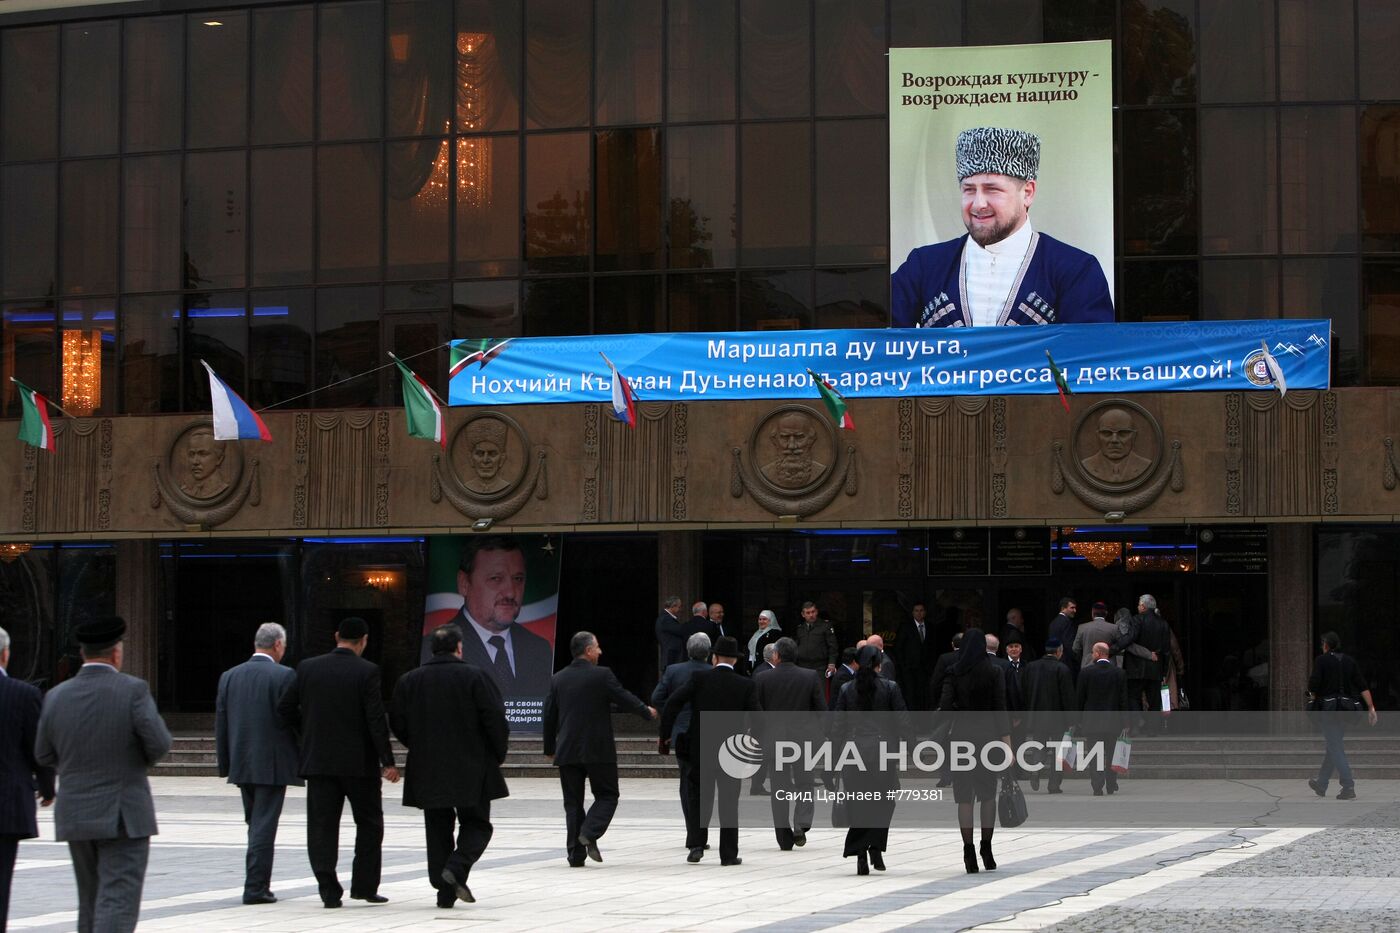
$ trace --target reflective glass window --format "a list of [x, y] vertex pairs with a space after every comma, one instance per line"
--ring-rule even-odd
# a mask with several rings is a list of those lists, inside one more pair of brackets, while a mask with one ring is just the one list
[[52, 163], [7, 166], [0, 170], [0, 279], [5, 297], [18, 297], [52, 295], [56, 285], [55, 252], [57, 216], [56, 166]]
[[1122, 156], [1120, 166], [1123, 191], [1129, 194], [1119, 202], [1120, 217], [1119, 232], [1123, 239], [1123, 251], [1126, 255], [1195, 253], [1197, 245], [1196, 120], [1194, 110], [1126, 111], [1122, 113]]
[[1042, 13], [1042, 0], [983, 0], [966, 4], [966, 45], [1003, 45], [1041, 42], [1043, 38]]
[[878, 120], [820, 121], [816, 126], [816, 262], [821, 263], [856, 263], [884, 261], [887, 257], [888, 217], [888, 173], [887, 140], [884, 122]]
[[1366, 105], [1361, 111], [1359, 170], [1360, 175], [1363, 234], [1362, 248], [1367, 251], [1400, 252], [1400, 105]]
[[[1202, 252], [1209, 254], [1275, 253], [1278, 247], [1277, 112], [1274, 108], [1213, 108], [1201, 110], [1201, 184]], [[1241, 165], [1253, 166], [1250, 171], [1241, 171]]]
[[371, 138], [380, 134], [383, 80], [382, 6], [374, 0], [354, 0], [354, 2], [324, 4], [319, 9], [318, 59], [319, 135], [322, 140]]
[[665, 308], [662, 298], [662, 279], [656, 275], [638, 275], [634, 276], [601, 276], [594, 279], [594, 333], [646, 333], [666, 331]]
[[1366, 364], [1365, 383], [1369, 385], [1400, 385], [1400, 262], [1389, 260], [1365, 263], [1363, 267], [1364, 309]]
[[58, 122], [58, 71], [59, 31], [55, 26], [0, 30], [0, 158], [11, 160], [52, 158], [56, 153]]
[[740, 56], [741, 118], [801, 116], [811, 113], [812, 95], [811, 30], [811, 11], [808, 0], [746, 0], [740, 7]]
[[891, 31], [890, 46], [915, 48], [961, 45], [962, 23], [962, 0], [890, 0]]
[[811, 125], [807, 123], [746, 124], [742, 129], [740, 225], [741, 261], [743, 265], [794, 265], [810, 262], [812, 234], [811, 185]]
[[1400, 6], [1390, 0], [1359, 0], [1358, 11], [1359, 20], [1357, 34], [1360, 41], [1359, 51], [1360, 97], [1364, 99], [1387, 98], [1400, 98], [1400, 72], [1395, 59], [1395, 50], [1400, 47]]
[[521, 231], [520, 196], [520, 143], [516, 136], [464, 137], [456, 141], [456, 257], [458, 274], [487, 275], [512, 275], [520, 272]]
[[466, 339], [505, 336], [519, 336], [522, 332], [519, 284], [518, 280], [461, 281], [453, 284], [451, 316], [452, 335], [454, 339]]
[[184, 51], [183, 20], [178, 16], [164, 17], [135, 17], [124, 21], [124, 147], [126, 151], [146, 151], [173, 149], [181, 146]]
[[530, 135], [526, 141], [525, 226], [526, 261], [531, 271], [548, 272], [586, 271], [590, 231], [589, 136], [585, 133]]
[[386, 144], [386, 194], [387, 256], [386, 276], [391, 279], [447, 277], [449, 261], [448, 217], [451, 191], [451, 141], [447, 139], [423, 139]]
[[1357, 249], [1357, 186], [1352, 171], [1338, 171], [1338, 166], [1356, 166], [1356, 117], [1354, 107], [1294, 107], [1281, 109], [1282, 251], [1286, 253], [1343, 252]]
[[1202, 262], [1201, 277], [1202, 317], [1209, 320], [1274, 318], [1279, 316], [1279, 262], [1272, 259], [1210, 259]]
[[669, 4], [667, 25], [668, 119], [673, 122], [733, 119], [735, 112], [736, 37], [736, 4], [727, 2], [716, 3], [711, 0], [674, 0]]
[[596, 34], [598, 61], [595, 96], [596, 123], [608, 125], [660, 122], [661, 114], [661, 37], [662, 5], [654, 0], [596, 0]]
[[1186, 103], [1196, 100], [1196, 55], [1195, 0], [1147, 0], [1123, 5], [1122, 80], [1120, 99], [1127, 104], [1153, 104]]
[[1043, 34], [1045, 42], [1081, 41], [1114, 38], [1117, 3], [1113, 0], [1045, 0], [1043, 7]]
[[241, 395], [246, 395], [248, 328], [246, 310], [246, 295], [242, 292], [208, 292], [188, 295], [185, 300], [183, 357], [184, 361], [184, 411], [210, 411], [209, 380], [200, 360], [207, 362], [224, 382]]
[[56, 363], [55, 346], [56, 326], [54, 305], [50, 300], [0, 305], [0, 318], [3, 322], [0, 337], [0, 397], [4, 402], [2, 410], [4, 417], [19, 417], [23, 410], [12, 377], [50, 398], [60, 398], [55, 385]]
[[[406, 362], [409, 367], [431, 387], [445, 397], [447, 393], [446, 375], [449, 355], [443, 347], [450, 334], [448, 307], [449, 301], [449, 286], [445, 283], [415, 283], [385, 286], [381, 330], [384, 348]], [[382, 394], [389, 404], [402, 404], [402, 383], [395, 367], [380, 371]]]
[[[249, 321], [248, 402], [255, 407], [267, 406], [300, 396], [311, 389], [314, 336], [315, 328], [314, 295], [309, 289], [254, 291], [251, 296], [251, 313]], [[288, 408], [308, 407], [313, 401], [308, 397], [293, 402]]]
[[1355, 92], [1355, 58], [1353, 4], [1324, 0], [1280, 0], [1278, 8], [1279, 76], [1281, 100], [1336, 100], [1352, 97]]
[[453, 49], [449, 40], [452, 12], [451, 0], [389, 0], [386, 10], [387, 30], [386, 133], [392, 137], [437, 135], [450, 131], [456, 96], [453, 79]]
[[133, 296], [124, 298], [120, 307], [121, 378], [122, 412], [129, 414], [138, 414], [180, 411], [179, 382], [180, 298], [175, 295], [160, 296]]
[[60, 258], [64, 295], [114, 294], [118, 288], [118, 225], [119, 163], [114, 159], [64, 162], [61, 169]]
[[180, 189], [181, 159], [177, 154], [123, 159], [124, 197], [122, 211], [123, 239], [123, 287], [128, 292], [158, 291], [179, 288], [182, 280], [180, 265]]
[[117, 21], [99, 21], [65, 25], [62, 33], [61, 154], [72, 156], [114, 153], [118, 148], [118, 132], [120, 60], [120, 35]]
[[668, 279], [668, 330], [673, 331], [729, 331], [737, 328], [737, 281], [734, 273], [714, 272], [672, 274]]
[[814, 289], [815, 327], [820, 328], [883, 328], [889, 326], [888, 296], [888, 270], [883, 266], [865, 269], [819, 269], [814, 274]]
[[252, 140], [254, 144], [300, 142], [309, 141], [312, 134], [314, 12], [309, 7], [253, 10], [254, 46], [252, 81]]
[[879, 114], [886, 110], [886, 58], [885, 13], [883, 0], [818, 0], [815, 7], [816, 25], [816, 112], [818, 116]]
[[185, 267], [187, 288], [222, 288], [237, 287], [244, 284], [247, 234], [246, 217], [247, 186], [246, 181], [247, 154], [241, 151], [188, 154], [185, 169]]
[[1172, 321], [1195, 320], [1198, 316], [1199, 274], [1196, 261], [1169, 260], [1125, 262], [1122, 266], [1120, 287], [1121, 293], [1116, 302], [1118, 321]]
[[518, 5], [490, 0], [457, 0], [456, 19], [456, 60], [455, 71], [457, 129], [461, 132], [479, 132], [516, 129], [519, 124], [522, 64], [521, 35], [521, 17]]
[[669, 238], [669, 265], [674, 268], [720, 268], [733, 266], [736, 259], [735, 223], [736, 219], [735, 127], [721, 125], [671, 128], [667, 134]]
[[59, 359], [60, 369], [60, 389], [58, 401], [67, 412], [79, 417], [116, 412], [117, 329], [116, 300], [112, 298], [65, 300], [60, 307]]
[[595, 269], [605, 271], [658, 268], [662, 263], [662, 175], [660, 130], [656, 128], [604, 131], [596, 135], [596, 166], [598, 215]]
[[1289, 257], [1282, 260], [1281, 314], [1285, 317], [1300, 318], [1329, 318], [1332, 330], [1332, 362], [1331, 385], [1336, 386], [1355, 386], [1362, 379], [1360, 338], [1361, 310], [1358, 305], [1359, 291], [1359, 265], [1353, 258], [1303, 258]]
[[[316, 301], [315, 386], [324, 386], [369, 371], [386, 362], [380, 350], [380, 292], [377, 287], [319, 288]], [[380, 404], [379, 381], [375, 373], [319, 390], [313, 398], [315, 407], [368, 407]]]
[[808, 329], [813, 328], [812, 272], [803, 270], [742, 272], [739, 281], [739, 313], [741, 330], [785, 330]]
[[526, 125], [531, 128], [560, 128], [584, 126], [589, 122], [592, 60], [592, 3], [588, 0], [526, 0], [525, 53]]
[[188, 51], [187, 65], [186, 142], [189, 147], [241, 146], [247, 142], [248, 48], [248, 13], [230, 11], [195, 14], [187, 17]]
[[1247, 102], [1276, 100], [1276, 41], [1274, 0], [1200, 0], [1200, 99], [1205, 102]]
[[590, 329], [588, 304], [589, 298], [589, 280], [581, 277], [552, 277], [527, 280], [525, 284], [523, 327], [525, 336], [562, 335], [588, 334]]
[[251, 160], [252, 171], [251, 192], [251, 278], [254, 285], [282, 285], [308, 283], [312, 280], [313, 217], [312, 149], [307, 148], [253, 150]]
[[376, 281], [381, 273], [381, 150], [379, 145], [371, 143], [320, 147], [317, 152], [318, 166], [317, 190], [319, 281], [327, 282]]

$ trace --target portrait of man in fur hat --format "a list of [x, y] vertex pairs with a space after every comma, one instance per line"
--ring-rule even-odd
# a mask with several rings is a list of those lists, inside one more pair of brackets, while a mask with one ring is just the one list
[[486, 417], [473, 420], [466, 428], [465, 436], [472, 471], [464, 477], [464, 484], [475, 493], [488, 494], [502, 491], [510, 485], [510, 478], [506, 469], [508, 459], [507, 450], [507, 425], [498, 419]]
[[1104, 270], [1095, 256], [1034, 229], [1029, 215], [1036, 197], [1041, 155], [1041, 139], [1025, 130], [979, 126], [961, 131], [956, 142], [956, 173], [961, 191], [962, 221], [967, 233], [955, 239], [915, 248], [895, 272], [892, 283], [892, 325], [898, 327], [987, 326], [1111, 322], [1116, 318]]

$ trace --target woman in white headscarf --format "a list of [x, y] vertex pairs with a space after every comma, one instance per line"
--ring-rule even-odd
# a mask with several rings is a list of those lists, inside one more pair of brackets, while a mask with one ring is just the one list
[[748, 661], [750, 670], [755, 669], [762, 659], [763, 649], [769, 644], [776, 642], [783, 634], [776, 616], [771, 610], [765, 609], [760, 612], [758, 618], [758, 627], [748, 641]]

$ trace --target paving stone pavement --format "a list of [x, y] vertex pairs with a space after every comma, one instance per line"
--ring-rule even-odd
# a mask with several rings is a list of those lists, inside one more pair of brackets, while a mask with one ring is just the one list
[[[256, 908], [240, 905], [245, 836], [237, 790], [215, 778], [153, 778], [162, 834], [154, 838], [143, 902], [141, 930], [362, 931], [439, 928], [489, 922], [492, 930], [640, 931], [765, 929], [779, 933], [849, 929], [872, 930], [1173, 930], [1266, 929], [1273, 933], [1328, 929], [1319, 910], [1344, 915], [1346, 931], [1400, 929], [1400, 888], [1391, 880], [1400, 862], [1400, 804], [1372, 815], [1369, 826], [1344, 826], [1345, 802], [1320, 801], [1318, 826], [1164, 827], [1132, 821], [1133, 785], [1107, 806], [1123, 808], [1123, 827], [998, 829], [998, 870], [965, 875], [956, 828], [896, 828], [891, 835], [887, 872], [857, 878], [852, 860], [841, 859], [842, 832], [817, 827], [806, 847], [780, 853], [769, 830], [741, 830], [742, 866], [721, 868], [713, 851], [698, 865], [687, 865], [676, 787], [673, 781], [624, 779], [619, 815], [601, 844], [606, 862], [572, 870], [563, 862], [563, 822], [557, 782], [545, 779], [513, 779], [511, 797], [494, 806], [495, 837], [470, 881], [479, 903], [440, 911], [426, 878], [420, 811], [401, 807], [401, 786], [385, 786], [384, 906], [348, 901], [342, 910], [323, 910], [305, 857], [305, 791], [291, 788], [281, 826], [273, 881], [281, 902]], [[46, 933], [74, 929], [74, 884], [65, 846], [53, 841], [51, 814], [41, 815], [41, 839], [21, 843], [8, 928]], [[1264, 792], [1303, 806], [1312, 792], [1288, 782], [1260, 782]], [[342, 824], [341, 881], [348, 882], [354, 831], [348, 813]], [[1400, 782], [1374, 782], [1373, 798], [1400, 801]], [[1165, 790], [1189, 809], [1199, 790], [1186, 784]], [[1339, 862], [1346, 877], [1311, 877], [1324, 864], [1336, 876]], [[1089, 789], [1067, 786], [1066, 803]]]

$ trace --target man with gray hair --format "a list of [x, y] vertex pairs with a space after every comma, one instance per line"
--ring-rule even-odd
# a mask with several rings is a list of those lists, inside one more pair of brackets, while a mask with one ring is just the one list
[[[828, 709], [821, 674], [797, 665], [797, 643], [786, 635], [774, 643], [776, 669], [754, 677], [759, 706], [766, 712], [822, 713]], [[797, 764], [774, 768], [774, 749], [765, 741], [765, 766], [771, 771], [773, 792], [770, 802], [776, 839], [780, 849], [785, 851], [805, 845], [807, 833], [813, 822], [814, 806], [811, 795], [814, 783], [812, 774]], [[817, 738], [813, 735], [784, 734], [784, 738]], [[795, 724], [796, 718], [783, 717], [786, 723]]]
[[5, 928], [8, 911], [11, 882], [19, 840], [38, 836], [35, 804], [37, 796], [45, 807], [52, 805], [55, 795], [53, 771], [37, 762], [34, 750], [34, 741], [41, 710], [41, 695], [36, 687], [8, 676], [11, 655], [9, 634], [0, 628], [0, 931]]
[[1165, 660], [1170, 649], [1171, 634], [1167, 622], [1159, 615], [1156, 598], [1148, 593], [1139, 597], [1137, 608], [1138, 613], [1129, 620], [1127, 633], [1120, 630], [1119, 636], [1112, 646], [1112, 655], [1124, 654], [1123, 668], [1127, 681], [1128, 702], [1133, 710], [1143, 710], [1145, 717], [1143, 725], [1146, 734], [1155, 734], [1161, 728], [1161, 689], [1165, 674]]
[[219, 680], [216, 704], [216, 748], [219, 774], [240, 788], [247, 833], [243, 904], [263, 904], [276, 902], [270, 883], [278, 827], [287, 785], [302, 786], [297, 742], [278, 714], [278, 705], [296, 678], [294, 671], [280, 664], [286, 652], [286, 631], [280, 624], [270, 622], [260, 625], [254, 636], [254, 652], [250, 659], [226, 671]]
[[[688, 703], [678, 715], [670, 734], [658, 739], [658, 753], [665, 755], [675, 748], [679, 770], [679, 791], [682, 810], [688, 826], [693, 824], [692, 803], [698, 795], [698, 770], [694, 761], [688, 754], [688, 731], [691, 724], [692, 712]], [[651, 697], [651, 705], [657, 709], [663, 709], [668, 699], [682, 688], [695, 674], [709, 669], [709, 660], [712, 644], [708, 634], [698, 632], [691, 635], [686, 643], [688, 660], [667, 666]]]

